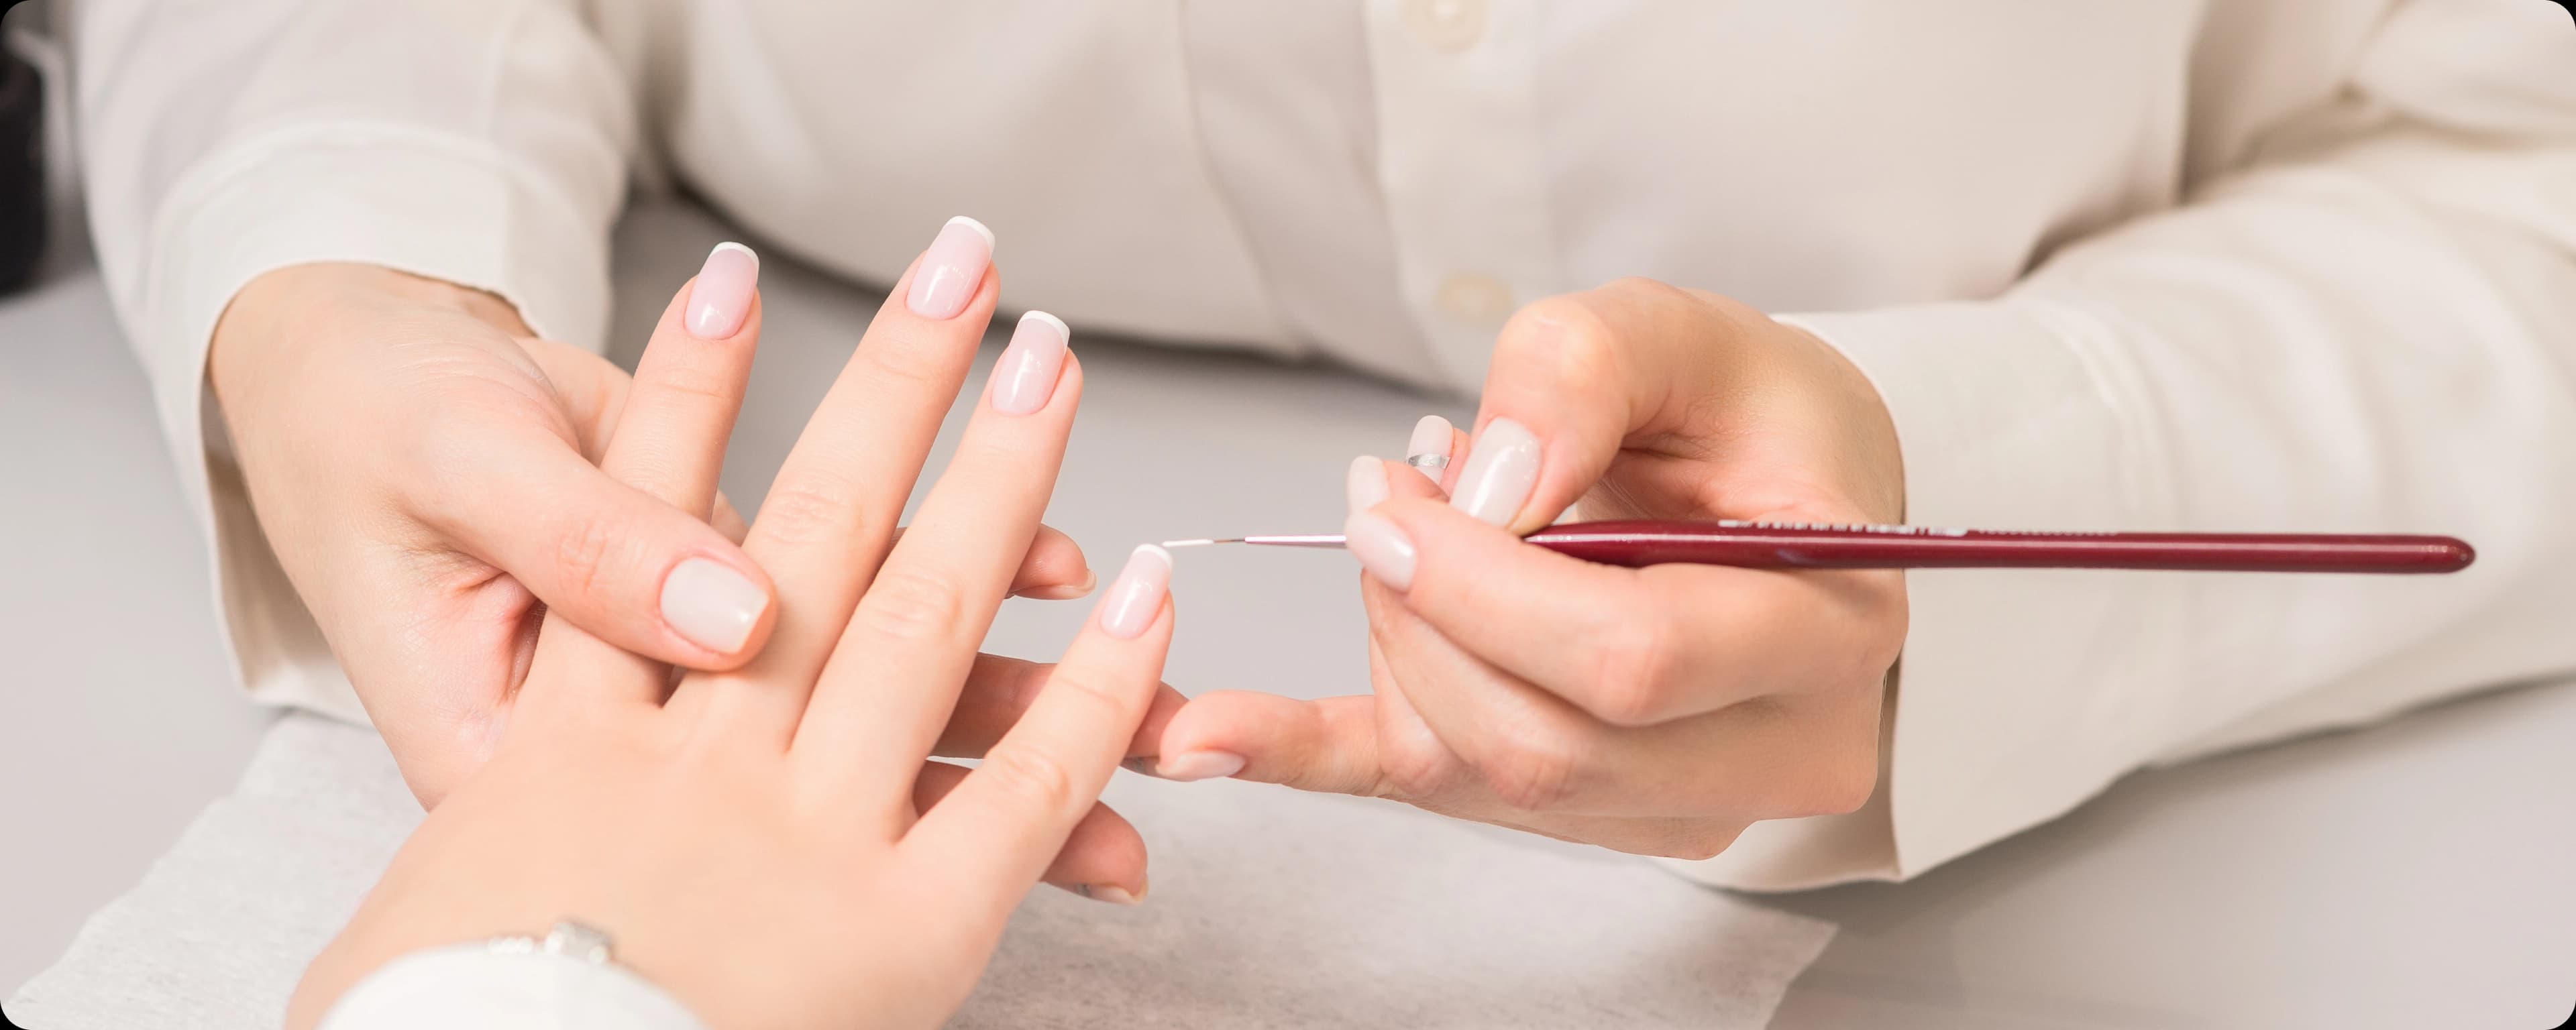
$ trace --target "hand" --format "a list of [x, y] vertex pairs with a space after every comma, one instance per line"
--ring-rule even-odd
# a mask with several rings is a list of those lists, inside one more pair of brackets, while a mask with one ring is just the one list
[[[985, 632], [1039, 526], [1080, 396], [1082, 376], [1052, 318], [1026, 317], [949, 465], [898, 542], [892, 526], [974, 352], [998, 288], [988, 275], [957, 318], [927, 320], [887, 303], [792, 451], [743, 547], [777, 578], [778, 615], [769, 647], [740, 671], [689, 673], [665, 702], [666, 670], [549, 616], [513, 719], [494, 758], [429, 815], [297, 990], [288, 1025], [309, 1026], [356, 980], [399, 954], [578, 920], [612, 935], [620, 959], [717, 1027], [933, 1027], [960, 1003], [993, 950], [1008, 915], [1066, 841], [1106, 815], [1094, 803], [1153, 701], [1172, 626], [1168, 555], [1142, 547], [1015, 726], [975, 743], [980, 769], [922, 762], [946, 736]], [[711, 504], [723, 445], [749, 366], [748, 340], [710, 345], [666, 318], [642, 361], [632, 398], [601, 464], [607, 474], [684, 511]]]
[[[596, 354], [532, 337], [509, 306], [486, 294], [368, 266], [318, 263], [266, 273], [239, 293], [215, 333], [209, 369], [261, 526], [420, 800], [432, 806], [491, 752], [512, 710], [541, 614], [552, 611], [621, 648], [692, 669], [732, 669], [751, 659], [771, 631], [774, 585], [737, 545], [742, 522], [719, 498], [680, 508], [615, 481], [595, 467], [629, 394], [626, 374]], [[711, 342], [748, 341], [759, 331], [755, 262], [746, 251], [718, 249], [700, 280], [711, 284], [683, 327]], [[1072, 540], [1045, 529], [1031, 547], [1013, 588], [1026, 596], [1073, 597], [1088, 591], [1092, 577]], [[1025, 665], [990, 660], [971, 692], [970, 712], [1005, 707], [1033, 676]]]
[[1158, 770], [1177, 779], [1226, 774], [1309, 789], [1389, 797], [1452, 815], [1637, 853], [1693, 858], [1717, 855], [1752, 821], [1855, 811], [1876, 786], [1882, 696], [1907, 628], [1903, 578], [1895, 571], [1783, 571], [1673, 565], [1634, 570], [1590, 564], [1519, 543], [1579, 500], [1581, 517], [1856, 523], [1902, 520], [1903, 477], [1891, 420], [1864, 376], [1823, 342], [1723, 297], [1635, 279], [1528, 305], [1501, 332], [1472, 443], [1437, 424], [1415, 452], [1471, 454], [1435, 483], [1405, 466], [1364, 459], [1352, 469], [1351, 551], [1363, 562], [1374, 696], [1304, 702], [1242, 692], [1204, 694], [1172, 718], [1160, 741]]

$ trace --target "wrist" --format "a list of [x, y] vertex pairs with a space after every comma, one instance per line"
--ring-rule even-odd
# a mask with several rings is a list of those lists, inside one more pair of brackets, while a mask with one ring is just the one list
[[338, 262], [289, 265], [260, 274], [238, 290], [216, 323], [209, 346], [206, 374], [225, 427], [237, 441], [244, 437], [243, 415], [264, 409], [260, 395], [288, 376], [305, 340], [315, 338], [314, 328], [346, 323], [369, 324], [410, 313], [463, 314], [514, 336], [534, 336], [513, 306], [490, 293], [374, 265]]

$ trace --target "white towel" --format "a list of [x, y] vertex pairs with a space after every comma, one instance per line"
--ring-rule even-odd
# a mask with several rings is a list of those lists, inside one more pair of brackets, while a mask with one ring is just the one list
[[[1833, 926], [1685, 882], [1638, 860], [1458, 823], [1383, 803], [1231, 782], [1170, 784], [1122, 774], [1110, 800], [1142, 828], [1153, 857], [1148, 902], [1131, 910], [1041, 888], [1022, 909], [956, 1027], [1478, 1027], [1750, 1028], [1764, 1026], [1790, 982], [1824, 949]], [[302, 967], [350, 912], [420, 815], [374, 733], [300, 714], [273, 728], [234, 794], [212, 805], [134, 889], [91, 917], [67, 953], [5, 1005], [10, 1018], [37, 1030], [273, 1030]]]

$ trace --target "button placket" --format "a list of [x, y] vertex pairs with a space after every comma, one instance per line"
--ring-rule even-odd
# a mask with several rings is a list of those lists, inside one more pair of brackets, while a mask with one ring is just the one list
[[1539, 24], [1536, 0], [1370, 0], [1367, 11], [1380, 140], [1378, 170], [1397, 253], [1397, 268], [1408, 307], [1453, 384], [1468, 389], [1483, 381], [1496, 332], [1520, 303], [1559, 291], [1535, 98]]

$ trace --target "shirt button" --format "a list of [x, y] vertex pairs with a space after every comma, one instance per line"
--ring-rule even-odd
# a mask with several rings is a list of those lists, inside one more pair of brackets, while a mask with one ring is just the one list
[[1507, 284], [1493, 277], [1479, 274], [1462, 273], [1449, 276], [1440, 283], [1434, 297], [1435, 306], [1446, 316], [1460, 323], [1477, 326], [1501, 326], [1517, 308], [1513, 292]]
[[1408, 0], [1405, 9], [1405, 21], [1412, 32], [1426, 45], [1439, 52], [1453, 54], [1463, 52], [1476, 44], [1484, 33], [1487, 17], [1486, 0]]

